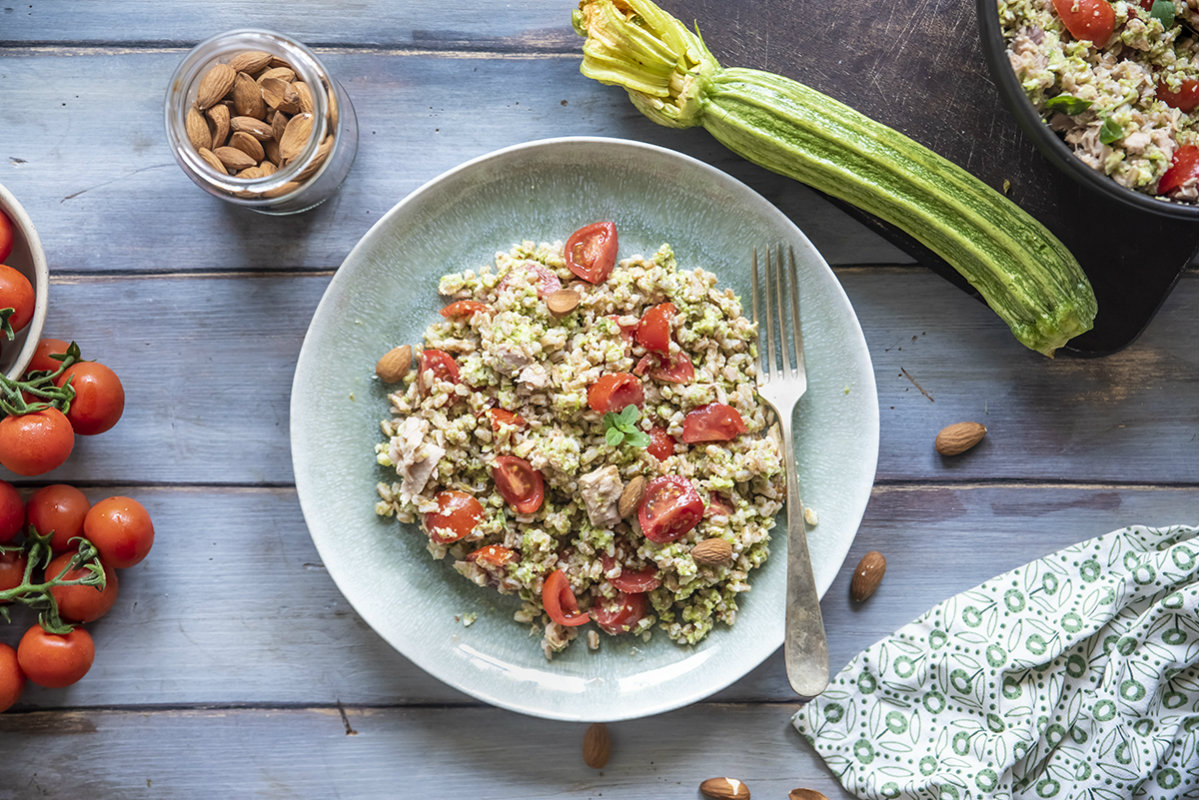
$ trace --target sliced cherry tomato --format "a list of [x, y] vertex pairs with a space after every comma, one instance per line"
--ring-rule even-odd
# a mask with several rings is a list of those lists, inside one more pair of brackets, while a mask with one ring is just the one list
[[484, 510], [479, 501], [469, 494], [458, 490], [443, 490], [436, 495], [437, 511], [424, 514], [424, 526], [433, 541], [440, 543], [451, 543], [464, 538], [470, 534], [484, 515]]
[[685, 443], [728, 441], [745, 432], [747, 428], [739, 412], [731, 406], [720, 403], [710, 403], [688, 413], [684, 418], [682, 437]]
[[19, 493], [14, 486], [6, 481], [0, 480], [0, 545], [14, 540], [23, 528], [25, 516], [25, 505]]
[[638, 519], [645, 537], [657, 543], [667, 543], [678, 539], [694, 528], [704, 516], [704, 505], [702, 499], [690, 481], [683, 476], [670, 475], [659, 477], [650, 482], [638, 511]]
[[531, 271], [539, 284], [538, 296], [542, 297], [561, 288], [561, 282], [557, 275], [540, 263], [532, 261], [527, 261], [518, 265], [514, 265], [500, 282], [497, 288], [500, 292], [507, 287], [511, 281], [511, 277], [516, 270]]
[[577, 601], [570, 587], [569, 582], [562, 570], [558, 569], [546, 576], [542, 589], [542, 601], [544, 609], [553, 621], [561, 625], [572, 627], [582, 625], [589, 621], [590, 615], [586, 612], [579, 612]]
[[606, 317], [614, 322], [618, 326], [622, 338], [626, 344], [631, 344], [634, 340], [637, 331], [638, 323], [630, 325], [624, 325], [619, 322], [620, 317], [616, 315], [609, 315]]
[[60, 688], [71, 685], [81, 679], [91, 667], [94, 660], [94, 643], [90, 634], [81, 627], [76, 627], [67, 634], [54, 634], [46, 632], [39, 624], [34, 624], [23, 636], [17, 648], [18, 662], [22, 671], [29, 680], [47, 688]]
[[709, 496], [709, 503], [707, 509], [707, 515], [711, 516], [718, 515], [728, 516], [732, 514], [734, 510], [731, 500], [724, 495], [718, 492], [712, 492]]
[[628, 633], [645, 615], [648, 605], [647, 595], [643, 593], [630, 593], [622, 591], [616, 598], [603, 600], [591, 609], [591, 613], [598, 626], [607, 633], [614, 635]]
[[[638, 593], [650, 591], [662, 585], [658, 570], [652, 565], [639, 570], [634, 570], [622, 565], [621, 573], [616, 578], [608, 578], [609, 582], [619, 591], [629, 593]], [[610, 571], [616, 564], [615, 558], [606, 554], [601, 557], [601, 565], [605, 574]]]
[[[25, 676], [20, 668], [16, 649], [7, 644], [0, 643], [0, 713], [9, 709], [18, 701], [24, 689], [25, 683]], [[0, 212], [0, 218], [3, 218], [3, 212]]]
[[76, 362], [53, 381], [58, 386], [64, 386], [69, 380], [76, 394], [66, 415], [77, 435], [96, 435], [111, 429], [119, 420], [123, 412], [125, 400], [123, 385], [115, 372], [100, 362]]
[[1190, 113], [1199, 107], [1199, 80], [1187, 79], [1182, 81], [1178, 92], [1171, 91], [1165, 83], [1159, 83], [1156, 90], [1156, 97], [1172, 107], [1176, 108], [1185, 113]]
[[672, 356], [650, 353], [642, 357], [634, 370], [634, 374], [641, 375], [648, 373], [650, 378], [657, 381], [683, 384], [691, 382], [695, 376], [694, 367], [689, 357], [684, 353], [680, 352]]
[[631, 404], [640, 407], [644, 401], [644, 391], [638, 376], [628, 373], [609, 373], [602, 376], [588, 388], [588, 404], [592, 410], [602, 413], [610, 411], [618, 413]]
[[669, 351], [670, 337], [670, 319], [677, 311], [677, 307], [672, 303], [666, 302], [649, 308], [642, 316], [636, 331], [636, 341], [650, 351], [664, 354]]
[[113, 496], [101, 500], [89, 509], [84, 519], [83, 528], [84, 536], [91, 541], [99, 552], [102, 563], [113, 568], [124, 569], [135, 565], [144, 559], [152, 547], [155, 533], [152, 521], [146, 509], [137, 500], [122, 496]]
[[545, 496], [544, 482], [541, 472], [535, 469], [524, 459], [514, 456], [502, 455], [495, 458], [496, 464], [492, 471], [493, 479], [501, 496], [518, 514], [532, 514], [540, 508]]
[[28, 560], [24, 551], [20, 549], [13, 550], [0, 550], [0, 591], [5, 591], [13, 589], [19, 586], [23, 583]]
[[449, 353], [436, 349], [424, 349], [421, 354], [419, 368], [423, 378], [424, 373], [431, 370], [436, 379], [455, 383], [459, 382], [459, 369], [457, 363]]
[[481, 302], [469, 300], [459, 300], [444, 307], [440, 312], [443, 317], [450, 319], [468, 318], [479, 312], [485, 312], [489, 310], [489, 306]]
[[50, 543], [51, 549], [57, 553], [76, 548], [69, 540], [82, 535], [84, 520], [92, 504], [81, 490], [66, 484], [52, 484], [36, 490], [26, 503], [25, 523], [31, 526], [40, 534], [53, 533]]
[[1199, 146], [1187, 145], [1179, 148], [1175, 153], [1170, 166], [1160, 179], [1156, 194], [1165, 195], [1183, 186], [1188, 180], [1199, 179]]
[[500, 429], [501, 425], [510, 425], [518, 427], [522, 427], [526, 425], [526, 421], [518, 414], [496, 407], [487, 410], [493, 430], [498, 433]]
[[26, 376], [34, 372], [56, 372], [62, 365], [62, 360], [51, 358], [52, 354], [65, 355], [69, 347], [69, 343], [60, 339], [44, 338], [39, 340], [33, 356], [25, 372]]
[[[60, 615], [64, 619], [73, 622], [86, 623], [100, 618], [110, 610], [116, 601], [118, 590], [118, 579], [114, 569], [104, 564], [105, 585], [102, 590], [94, 586], [82, 585], [54, 586], [49, 589], [57, 604]], [[62, 574], [76, 554], [68, 552], [55, 557], [46, 568], [45, 575], [47, 580], [61, 577], [67, 581], [87, 577], [89, 572], [85, 567], [78, 567]]]
[[73, 449], [75, 435], [67, 417], [53, 407], [26, 414], [7, 416], [0, 420], [0, 464], [17, 474], [27, 476], [38, 475], [51, 471], [65, 462]]
[[602, 283], [610, 274], [615, 264], [618, 246], [618, 239], [615, 225], [611, 222], [597, 222], [575, 231], [568, 239], [565, 248], [565, 258], [567, 267], [577, 276], [593, 284]]
[[486, 567], [500, 568], [517, 559], [517, 554], [513, 549], [493, 544], [484, 546], [466, 555], [466, 561], [478, 563]]
[[35, 304], [35, 295], [33, 287], [28, 278], [19, 270], [4, 264], [0, 264], [0, 309], [13, 308], [12, 314], [8, 317], [7, 323], [15, 333], [26, 327], [32, 318]]
[[660, 461], [663, 461], [673, 455], [675, 447], [675, 441], [664, 428], [654, 426], [649, 433], [650, 439], [650, 443], [645, 450]]
[[1109, 0], [1053, 0], [1053, 5], [1058, 15], [1069, 32], [1075, 39], [1090, 41], [1099, 47], [1105, 44], [1115, 30], [1115, 12]]
[[13, 227], [10, 218], [2, 211], [0, 211], [0, 262], [4, 261], [12, 251], [14, 242]]

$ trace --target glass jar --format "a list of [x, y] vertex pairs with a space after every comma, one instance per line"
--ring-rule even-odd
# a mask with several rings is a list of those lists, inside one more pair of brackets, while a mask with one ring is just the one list
[[218, 34], [198, 44], [184, 59], [172, 76], [165, 102], [166, 134], [177, 162], [196, 184], [218, 198], [267, 214], [281, 215], [310, 210], [333, 194], [347, 175], [356, 153], [358, 134], [356, 115], [347, 94], [306, 46], [279, 33], [247, 29]]

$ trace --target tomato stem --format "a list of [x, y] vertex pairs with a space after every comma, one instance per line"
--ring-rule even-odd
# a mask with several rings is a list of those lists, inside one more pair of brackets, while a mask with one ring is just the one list
[[[76, 394], [70, 380], [60, 387], [54, 383], [70, 366], [82, 360], [80, 350], [76, 342], [71, 342], [65, 354], [54, 354], [50, 357], [62, 362], [57, 369], [31, 372], [26, 374], [23, 379], [15, 380], [0, 373], [0, 412], [5, 416], [19, 416], [54, 407], [66, 415]], [[0, 309], [0, 316], [6, 329], [8, 324], [5, 312], [12, 309]], [[31, 402], [27, 397], [38, 398]]]
[[[53, 555], [50, 544], [54, 531], [41, 534], [32, 526], [28, 526], [23, 545], [0, 547], [4, 551], [24, 550], [28, 555], [21, 584], [10, 589], [0, 591], [0, 615], [9, 621], [7, 610], [2, 604], [16, 601], [39, 612], [39, 623], [48, 633], [67, 634], [76, 627], [61, 618], [56, 600], [50, 590], [55, 587], [81, 585], [91, 586], [102, 592], [106, 586], [106, 577], [96, 548], [87, 538], [77, 537], [70, 540], [78, 543], [76, 552], [63, 569], [55, 576], [45, 576], [40, 583], [32, 580], [34, 570], [40, 565], [48, 566]], [[63, 576], [78, 568], [86, 568], [87, 573], [79, 578], [68, 579]]]

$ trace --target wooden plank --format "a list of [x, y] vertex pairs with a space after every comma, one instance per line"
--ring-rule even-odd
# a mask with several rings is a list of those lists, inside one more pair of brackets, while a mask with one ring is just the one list
[[22, 121], [7, 127], [0, 141], [0, 180], [19, 198], [37, 225], [52, 270], [74, 272], [156, 272], [182, 270], [334, 269], [366, 230], [394, 204], [428, 180], [466, 160], [504, 146], [557, 136], [588, 135], [635, 139], [677, 149], [744, 180], [789, 214], [833, 263], [911, 263], [911, 259], [809, 189], [740, 160], [701, 131], [671, 131], [652, 124], [635, 111], [622, 92], [581, 77], [576, 55], [494, 58], [471, 54], [443, 55], [322, 50], [320, 55], [355, 103], [360, 126], [358, 157], [341, 191], [319, 209], [291, 218], [269, 218], [223, 203], [200, 190], [180, 171], [165, 141], [162, 105], [171, 72], [183, 57], [182, 50], [98, 51], [86, 49], [65, 54], [35, 50], [0, 51], [0, 86], [7, 118]]
[[[97, 643], [96, 664], [83, 681], [63, 691], [30, 687], [20, 705], [23, 710], [91, 707], [217, 706], [471, 704], [470, 698], [443, 685], [394, 651], [356, 616], [327, 575], [306, 531], [292, 490], [118, 487], [87, 491], [92, 500], [120, 491], [143, 501], [156, 523], [156, 544], [148, 559], [121, 574], [120, 593], [114, 611], [91, 627]], [[858, 652], [947, 597], [1034, 558], [1126, 524], [1167, 524], [1199, 521], [1199, 487], [1152, 489], [1133, 487], [1064, 488], [1040, 486], [910, 487], [877, 488], [852, 551], [822, 605], [830, 638], [830, 661], [836, 670]], [[779, 652], [716, 698], [723, 701], [792, 701]], [[876, 596], [861, 608], [848, 603], [848, 583], [858, 558], [872, 548], [888, 558], [888, 572]], [[0, 626], [0, 641], [16, 643], [24, 625]], [[22, 719], [37, 719], [19, 715], [0, 715], [0, 731], [18, 729]]]
[[[845, 270], [840, 276], [863, 324], [875, 370], [881, 413], [880, 481], [957, 481], [990, 479], [1156, 482], [1193, 485], [1199, 481], [1195, 436], [1199, 415], [1199, 354], [1190, 310], [1199, 302], [1199, 276], [1185, 279], [1144, 338], [1123, 353], [1097, 360], [1064, 357], [1051, 361], [1023, 349], [985, 307], [923, 270]], [[91, 482], [292, 484], [287, 412], [294, 366], [309, 319], [329, 279], [325, 275], [288, 276], [265, 274], [252, 276], [164, 277], [78, 277], [54, 281], [45, 335], [78, 340], [88, 357], [110, 364], [122, 378], [128, 391], [125, 418], [109, 433], [79, 440], [70, 461], [49, 478]], [[958, 459], [942, 459], [932, 451], [932, 441], [941, 426], [970, 418], [991, 426], [983, 445]]]

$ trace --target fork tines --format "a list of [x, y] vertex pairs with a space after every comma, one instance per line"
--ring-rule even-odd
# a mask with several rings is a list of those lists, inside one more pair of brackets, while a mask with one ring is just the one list
[[[783, 266], [781, 248], [765, 247], [765, 281], [764, 292], [759, 289], [759, 256], [757, 247], [753, 248], [752, 305], [754, 322], [759, 325], [759, 357], [762, 364], [762, 379], [785, 374], [793, 376], [803, 370], [803, 347], [799, 316], [797, 269], [793, 246], [787, 246], [787, 267]], [[763, 324], [759, 308], [759, 293], [765, 305], [765, 319]], [[787, 340], [790, 332], [792, 341], [790, 351]], [[765, 352], [762, 351], [761, 343], [764, 338], [766, 345]]]

